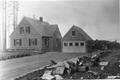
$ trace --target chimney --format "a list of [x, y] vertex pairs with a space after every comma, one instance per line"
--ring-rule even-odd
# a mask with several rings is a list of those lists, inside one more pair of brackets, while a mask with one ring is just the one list
[[39, 17], [40, 22], [43, 22], [43, 17]]

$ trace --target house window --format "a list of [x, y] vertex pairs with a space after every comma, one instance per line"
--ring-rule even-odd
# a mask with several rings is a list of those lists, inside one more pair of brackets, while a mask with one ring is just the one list
[[84, 46], [84, 44], [85, 43], [81, 42], [81, 46]]
[[24, 34], [24, 27], [20, 27], [20, 34]]
[[37, 38], [32, 38], [34, 39], [29, 39], [29, 46], [37, 46]]
[[75, 46], [79, 46], [79, 43], [77, 42], [75, 42]]
[[22, 40], [20, 39], [14, 39], [14, 46], [21, 46], [22, 44]]
[[64, 43], [64, 46], [68, 46], [68, 43]]
[[30, 34], [30, 26], [25, 27], [26, 29], [26, 33]]
[[69, 46], [73, 46], [73, 43], [69, 43]]
[[72, 36], [75, 36], [76, 34], [76, 32], [74, 31], [72, 31]]

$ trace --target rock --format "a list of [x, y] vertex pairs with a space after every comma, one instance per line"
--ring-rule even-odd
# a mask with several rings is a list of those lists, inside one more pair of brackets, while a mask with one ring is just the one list
[[69, 62], [73, 62], [74, 64], [78, 63], [76, 62], [79, 61], [79, 58], [73, 58], [68, 60]]
[[58, 67], [53, 71], [53, 75], [57, 74], [60, 75], [58, 74], [63, 75], [64, 74], [65, 68], [66, 67]]
[[52, 71], [45, 71], [45, 72], [41, 78], [47, 80], [51, 80], [55, 77], [51, 75]]
[[56, 75], [54, 76], [56, 80], [62, 80], [63, 79], [62, 76], [58, 75]]
[[85, 66], [79, 66], [78, 69], [78, 71], [88, 71], [89, 68]]
[[107, 61], [103, 61], [98, 64], [101, 66], [106, 66], [110, 63]]

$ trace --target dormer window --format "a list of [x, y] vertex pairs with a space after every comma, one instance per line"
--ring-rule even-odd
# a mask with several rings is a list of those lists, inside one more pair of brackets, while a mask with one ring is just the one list
[[75, 36], [76, 34], [76, 32], [74, 31], [72, 31], [72, 36]]
[[26, 33], [30, 34], [30, 26], [26, 26]]

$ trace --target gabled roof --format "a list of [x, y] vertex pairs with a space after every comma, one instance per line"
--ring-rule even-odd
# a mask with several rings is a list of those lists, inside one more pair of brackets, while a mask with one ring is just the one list
[[[69, 31], [67, 32], [63, 38], [63, 41], [81, 41], [92, 40], [92, 38], [83, 30], [81, 28], [74, 25], [73, 25]], [[77, 32], [77, 35], [76, 36], [72, 36], [72, 32], [73, 30]]]
[[54, 33], [58, 26], [55, 24], [56, 25], [51, 25], [48, 23], [44, 21], [42, 22], [36, 19], [28, 18], [29, 17], [24, 17], [24, 19], [26, 19], [36, 30], [38, 32], [43, 36], [53, 36]]

